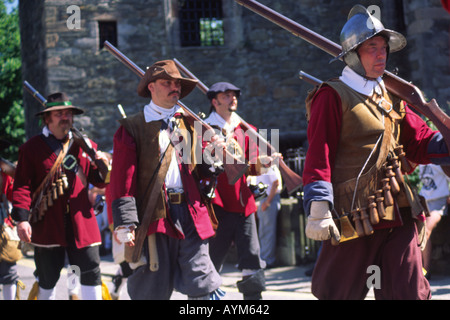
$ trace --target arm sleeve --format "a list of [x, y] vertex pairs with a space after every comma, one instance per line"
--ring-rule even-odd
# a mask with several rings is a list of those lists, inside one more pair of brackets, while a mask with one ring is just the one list
[[333, 190], [331, 182], [332, 171], [334, 167], [335, 159], [340, 135], [342, 119], [342, 109], [340, 97], [335, 90], [328, 86], [324, 86], [317, 92], [312, 101], [307, 133], [309, 145], [306, 156], [303, 174], [304, 186], [304, 205], [305, 211], [308, 215], [311, 201], [328, 201], [332, 207], [333, 203]]
[[112, 166], [110, 180], [110, 193], [112, 205], [112, 214], [115, 227], [128, 224], [138, 224], [138, 218], [135, 200], [137, 159], [136, 150], [136, 145], [134, 140], [124, 127], [120, 127], [114, 135], [114, 142]]
[[405, 104], [405, 117], [402, 123], [400, 141], [403, 145], [407, 158], [411, 161], [418, 164], [425, 164], [429, 163], [440, 164], [450, 164], [450, 158], [448, 153], [447, 146], [441, 134], [437, 131], [433, 131], [420, 116], [415, 113]]
[[31, 182], [35, 175], [33, 171], [33, 164], [29, 165], [28, 161], [33, 158], [22, 146], [19, 150], [18, 162], [17, 164], [13, 186], [12, 202], [13, 208], [11, 214], [12, 218], [16, 221], [27, 221], [30, 213], [30, 209], [32, 201], [32, 197]]

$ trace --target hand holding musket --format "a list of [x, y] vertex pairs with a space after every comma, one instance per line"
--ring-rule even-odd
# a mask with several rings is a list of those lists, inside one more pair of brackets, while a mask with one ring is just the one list
[[90, 157], [99, 171], [103, 180], [106, 180], [109, 171], [108, 162], [106, 158], [100, 155], [96, 150], [91, 147], [89, 142], [88, 142], [86, 137], [76, 128], [72, 127], [71, 129], [73, 136], [74, 142], [78, 144], [78, 146], [82, 148], [85, 153]]

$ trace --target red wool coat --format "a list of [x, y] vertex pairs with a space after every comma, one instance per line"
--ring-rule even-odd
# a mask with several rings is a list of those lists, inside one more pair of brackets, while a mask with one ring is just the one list
[[[255, 212], [257, 208], [253, 194], [247, 184], [247, 178], [244, 174], [234, 185], [230, 185], [225, 172], [218, 176], [215, 194], [217, 195], [213, 198], [212, 203], [223, 208], [225, 211], [239, 213], [244, 213], [246, 217]], [[245, 131], [241, 124], [234, 129], [235, 134], [234, 137], [242, 149], [245, 155], [245, 159], [250, 162], [250, 175], [257, 175], [256, 162], [258, 152], [257, 143], [255, 143]], [[257, 130], [254, 126], [253, 129]]]
[[[32, 227], [32, 244], [47, 246], [67, 246], [64, 222], [65, 215], [71, 218], [76, 246], [80, 248], [101, 243], [101, 237], [96, 218], [88, 197], [89, 183], [101, 188], [106, 186], [102, 181], [97, 170], [91, 166], [90, 160], [80, 147], [74, 144], [70, 148], [65, 159], [76, 159], [78, 170], [82, 171], [86, 177], [87, 185], [85, 186], [79, 176], [71, 170], [65, 170], [69, 184], [69, 189], [65, 191], [64, 195], [55, 200], [53, 206], [49, 207], [42, 220], [35, 222], [30, 222]], [[43, 135], [36, 135], [19, 148], [19, 157], [13, 187], [13, 218], [17, 221], [23, 221], [27, 219], [32, 205], [32, 195], [51, 168], [57, 157], [45, 140]], [[97, 145], [91, 141], [92, 147], [97, 150]]]
[[[117, 131], [114, 137], [114, 155], [112, 165], [110, 190], [111, 200], [113, 201], [117, 199], [130, 197], [131, 198], [135, 197], [138, 171], [137, 173], [137, 157], [136, 144], [134, 139], [122, 125]], [[201, 198], [200, 191], [198, 190], [197, 183], [187, 165], [179, 164], [182, 182], [184, 190], [188, 191], [186, 194], [189, 212], [192, 218], [198, 234], [203, 239], [207, 239], [215, 234], [207, 208]], [[179, 232], [171, 221], [170, 217], [159, 219], [149, 226], [148, 235], [156, 232], [165, 234], [171, 237], [182, 239], [185, 236]]]

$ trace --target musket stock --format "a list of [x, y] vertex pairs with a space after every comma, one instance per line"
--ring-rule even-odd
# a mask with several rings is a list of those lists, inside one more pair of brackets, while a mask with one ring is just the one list
[[80, 146], [83, 150], [94, 162], [98, 168], [99, 171], [103, 179], [106, 180], [108, 175], [109, 169], [107, 165], [104, 161], [100, 159], [96, 159], [96, 150], [91, 147], [89, 143], [86, 139], [87, 139], [79, 130], [74, 127], [73, 126], [70, 130], [72, 131], [74, 141]]
[[[248, 169], [249, 165], [234, 157], [224, 148], [223, 151], [223, 162], [224, 169], [227, 175], [228, 181], [231, 185], [232, 184], [236, 183], [239, 179]], [[137, 75], [141, 78], [144, 76], [145, 72], [110, 43], [105, 40], [104, 47], [111, 53], [120, 61]], [[204, 130], [214, 132], [214, 129], [210, 125], [205, 122], [180, 101], [176, 103], [184, 110], [185, 114], [192, 125], [197, 121], [201, 124]]]
[[[414, 85], [395, 75], [388, 71], [385, 71], [383, 78], [388, 91], [410, 104], [415, 110], [428, 118], [434, 123], [443, 136], [450, 152], [450, 127], [449, 129], [450, 118], [438, 105], [434, 98], [430, 102], [426, 102], [420, 90]], [[281, 27], [286, 30], [328, 53], [334, 57], [338, 56], [342, 52], [342, 47], [296, 22], [261, 4], [254, 0], [234, 0], [238, 3]]]
[[[291, 194], [297, 190], [302, 187], [302, 178], [296, 173], [287, 166], [283, 159], [279, 159], [279, 169], [286, 187], [288, 194]], [[244, 120], [235, 112], [245, 129], [251, 133], [250, 137], [256, 137], [255, 140], [261, 141], [269, 149], [273, 152], [277, 152], [275, 148], [255, 130]], [[188, 77], [194, 80], [198, 80], [197, 86], [205, 95], [208, 91], [208, 87], [202, 82], [181, 63], [181, 62], [174, 58], [173, 59], [177, 66], [180, 71]]]

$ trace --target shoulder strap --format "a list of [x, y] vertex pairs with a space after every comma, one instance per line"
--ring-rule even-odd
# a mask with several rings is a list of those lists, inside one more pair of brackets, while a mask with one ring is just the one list
[[132, 257], [132, 261], [135, 262], [139, 261], [142, 249], [147, 233], [149, 226], [152, 220], [152, 215], [158, 202], [157, 199], [161, 194], [160, 190], [162, 189], [167, 171], [169, 167], [172, 157], [173, 145], [170, 143], [165, 152], [159, 169], [157, 174], [155, 183], [152, 190], [147, 206], [145, 209], [142, 220], [139, 227], [136, 230], [135, 243], [135, 247], [133, 251]]
[[58, 156], [52, 167], [49, 172], [43, 180], [39, 186], [33, 194], [32, 199], [33, 201], [37, 198], [39, 194], [42, 194], [46, 186], [50, 180], [51, 180], [55, 173], [58, 167], [59, 167], [68, 151], [68, 147], [70, 142], [69, 138], [67, 141], [63, 143], [62, 150], [63, 151], [59, 152]]

